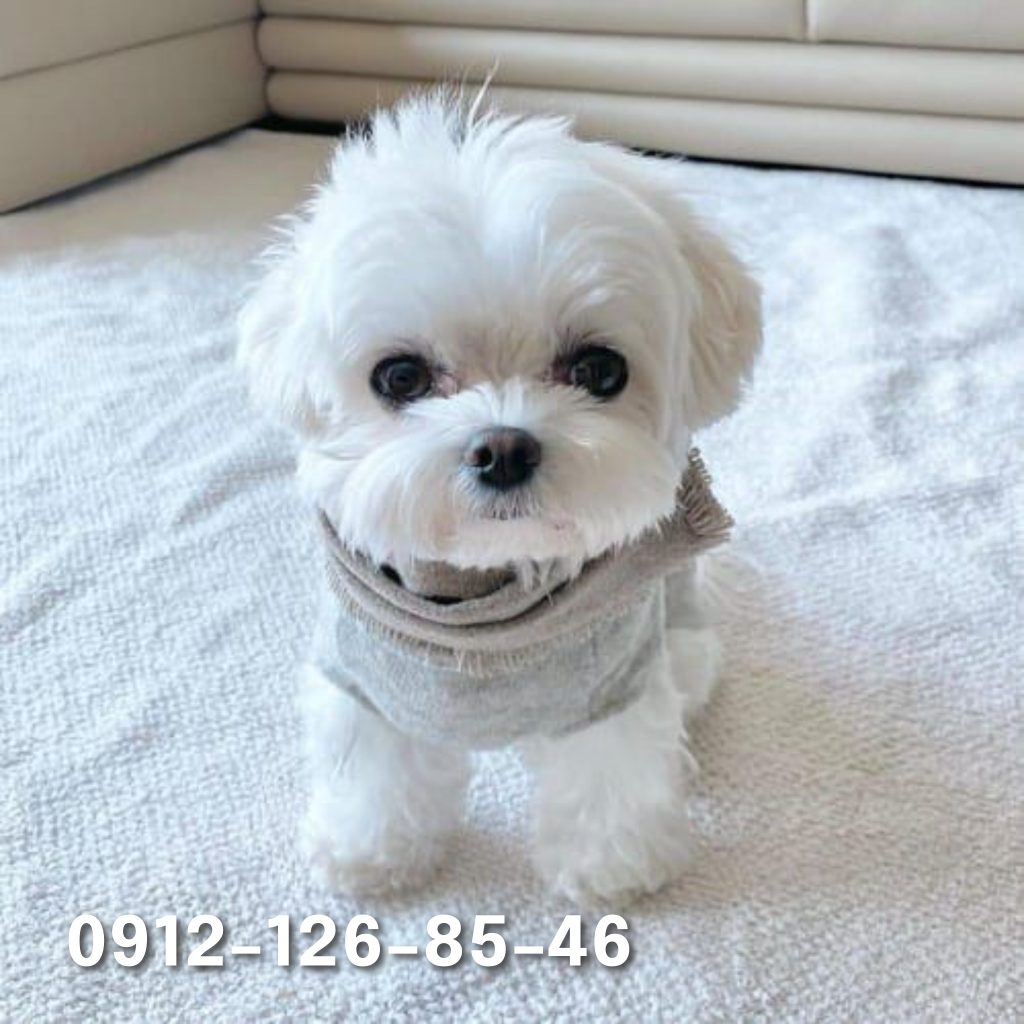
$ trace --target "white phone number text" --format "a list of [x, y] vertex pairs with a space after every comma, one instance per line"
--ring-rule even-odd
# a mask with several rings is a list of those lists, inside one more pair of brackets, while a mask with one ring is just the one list
[[[452, 967], [463, 961], [467, 947], [473, 961], [483, 968], [495, 967], [504, 962], [510, 951], [514, 956], [542, 956], [562, 958], [572, 966], [579, 966], [591, 952], [600, 965], [619, 968], [630, 956], [627, 921], [616, 913], [603, 916], [592, 931], [592, 948], [585, 946], [581, 915], [566, 915], [547, 945], [509, 945], [500, 930], [505, 924], [504, 914], [475, 915], [467, 943], [460, 918], [449, 914], [436, 914], [427, 922], [425, 944], [389, 945], [381, 941], [377, 919], [367, 914], [360, 914], [343, 923], [344, 959], [353, 967], [371, 967], [385, 957], [417, 957], [422, 954], [435, 967]], [[183, 951], [182, 932], [175, 914], [156, 918], [152, 931], [140, 915], [124, 913], [115, 918], [109, 931], [115, 963], [127, 969], [141, 965], [149, 953], [161, 956], [166, 967], [221, 968], [227, 955], [233, 958], [259, 958], [272, 950], [278, 966], [287, 967], [296, 962], [302, 967], [337, 968], [339, 924], [325, 914], [313, 914], [302, 919], [295, 937], [289, 915], [278, 915], [268, 920], [269, 944], [227, 944], [225, 924], [216, 915], [202, 914], [190, 918], [183, 932], [194, 941]], [[107, 950], [108, 931], [95, 915], [84, 913], [72, 920], [67, 941], [72, 962], [88, 969], [101, 963]]]

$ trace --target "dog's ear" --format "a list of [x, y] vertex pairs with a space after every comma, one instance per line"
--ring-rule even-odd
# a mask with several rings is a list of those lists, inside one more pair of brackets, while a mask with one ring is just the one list
[[762, 341], [760, 288], [743, 264], [720, 238], [695, 219], [687, 209], [677, 214], [676, 225], [679, 245], [697, 281], [699, 292], [699, 305], [691, 322], [689, 371], [684, 382], [684, 416], [690, 429], [694, 430], [712, 423], [733, 411], [739, 403], [744, 385], [749, 379]]
[[239, 339], [236, 356], [237, 365], [245, 372], [254, 403], [303, 435], [315, 434], [322, 425], [311, 389], [311, 355], [309, 341], [313, 327], [305, 322], [301, 283], [295, 269], [298, 258], [293, 251], [278, 257], [248, 298], [239, 314], [237, 323]]
[[735, 409], [759, 351], [762, 338], [760, 288], [741, 261], [718, 236], [701, 223], [682, 193], [677, 172], [669, 160], [643, 157], [606, 145], [594, 144], [598, 167], [641, 200], [671, 231], [696, 288], [681, 288], [680, 298], [693, 306], [686, 312], [689, 324], [688, 355], [680, 366], [681, 414], [687, 430], [693, 431], [718, 420]]

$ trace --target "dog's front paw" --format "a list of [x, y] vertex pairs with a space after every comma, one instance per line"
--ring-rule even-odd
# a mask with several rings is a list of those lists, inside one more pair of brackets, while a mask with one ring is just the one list
[[431, 879], [443, 856], [446, 844], [445, 837], [421, 828], [397, 815], [359, 816], [341, 801], [313, 797], [302, 828], [301, 844], [316, 882], [333, 891], [350, 895], [381, 895], [417, 889]]
[[690, 827], [682, 807], [673, 805], [661, 808], [650, 808], [641, 821], [622, 822], [619, 827], [588, 827], [585, 823], [550, 820], [539, 824], [535, 844], [535, 864], [549, 888], [581, 904], [590, 906], [619, 905], [659, 889], [679, 877], [691, 861], [693, 847]]
[[435, 874], [443, 856], [445, 843], [438, 837], [393, 832], [371, 836], [346, 828], [338, 822], [327, 825], [312, 808], [305, 823], [302, 835], [302, 846], [316, 882], [331, 891], [352, 895], [383, 895], [412, 890], [422, 886]]

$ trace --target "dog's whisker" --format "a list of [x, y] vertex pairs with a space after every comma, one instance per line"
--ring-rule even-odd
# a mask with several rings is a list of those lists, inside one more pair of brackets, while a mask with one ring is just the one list
[[349, 762], [355, 749], [358, 739], [358, 734], [356, 730], [352, 730], [349, 742], [336, 761], [330, 773], [329, 777], [332, 782], [336, 782], [343, 775], [345, 768]]
[[317, 446], [309, 449], [319, 456], [338, 462], [357, 462], [363, 457], [363, 453], [355, 452], [336, 451], [326, 447]]

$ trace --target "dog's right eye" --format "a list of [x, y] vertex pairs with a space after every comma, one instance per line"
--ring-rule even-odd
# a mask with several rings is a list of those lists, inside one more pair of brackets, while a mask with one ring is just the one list
[[424, 358], [413, 355], [403, 355], [388, 358], [378, 363], [372, 371], [370, 383], [373, 389], [379, 396], [392, 403], [401, 404], [409, 403], [425, 396], [431, 391], [433, 380], [431, 370]]
[[623, 391], [627, 384], [629, 376], [627, 362], [623, 356], [611, 348], [601, 345], [588, 345], [573, 352], [568, 357], [557, 360], [554, 367], [553, 377], [558, 382], [587, 391], [592, 396], [603, 401], [613, 398]]

